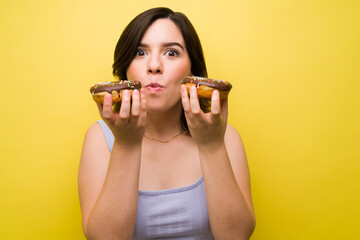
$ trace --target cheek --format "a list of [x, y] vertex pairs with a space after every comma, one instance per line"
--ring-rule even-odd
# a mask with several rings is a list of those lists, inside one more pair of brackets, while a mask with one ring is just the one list
[[181, 63], [174, 67], [173, 72], [178, 75], [178, 76], [183, 77], [190, 75], [191, 75], [191, 65], [190, 61], [185, 61]]
[[140, 81], [141, 82], [140, 80], [143, 79], [143, 75], [144, 73], [143, 69], [144, 67], [142, 63], [138, 61], [132, 61], [129, 66], [126, 72], [126, 73], [128, 80]]
[[134, 80], [134, 73], [136, 73], [136, 71], [134, 71], [135, 67], [133, 61], [129, 66], [127, 70], [126, 71], [127, 78], [130, 80]]

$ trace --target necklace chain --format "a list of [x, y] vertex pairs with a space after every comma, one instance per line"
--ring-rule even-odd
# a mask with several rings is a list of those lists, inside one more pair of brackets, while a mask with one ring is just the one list
[[169, 139], [164, 141], [157, 139], [149, 137], [144, 134], [144, 137], [148, 139], [156, 141], [162, 143], [167, 143], [171, 141], [173, 139], [180, 135], [185, 131], [183, 129], [182, 131]]

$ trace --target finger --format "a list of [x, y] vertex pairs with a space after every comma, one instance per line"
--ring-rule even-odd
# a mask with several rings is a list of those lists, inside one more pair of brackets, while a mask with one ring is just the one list
[[147, 106], [146, 95], [145, 90], [146, 89], [142, 88], [140, 90], [140, 108], [141, 112], [145, 111], [147, 110]]
[[132, 96], [131, 113], [131, 115], [135, 117], [139, 116], [140, 110], [140, 99], [139, 92], [136, 88], [134, 91], [133, 89]]
[[189, 112], [190, 110], [189, 100], [188, 93], [187, 89], [185, 85], [181, 85], [181, 89], [180, 89], [182, 101], [183, 109], [184, 107], [184, 112]]
[[227, 118], [228, 114], [228, 98], [221, 100], [221, 115], [225, 118]]
[[214, 115], [219, 115], [220, 113], [220, 101], [219, 92], [216, 90], [214, 90], [212, 94], [211, 103], [211, 113]]
[[124, 90], [122, 94], [122, 99], [121, 106], [119, 114], [119, 116], [121, 119], [125, 119], [129, 118], [130, 114], [130, 94], [129, 90]]
[[192, 86], [190, 89], [190, 108], [192, 113], [195, 114], [200, 114], [201, 112], [201, 110], [197, 94], [197, 90], [195, 86]]
[[140, 110], [138, 124], [141, 126], [145, 126], [147, 114], [147, 105], [145, 89], [143, 88], [141, 89], [140, 90]]
[[104, 99], [103, 105], [102, 108], [102, 114], [103, 118], [108, 119], [110, 119], [111, 118], [113, 114], [112, 109], [112, 95], [110, 94], [105, 94]]

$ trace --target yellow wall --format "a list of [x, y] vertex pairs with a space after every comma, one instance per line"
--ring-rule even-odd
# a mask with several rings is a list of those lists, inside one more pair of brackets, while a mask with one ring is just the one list
[[252, 240], [325, 239], [354, 239], [360, 236], [360, 176], [360, 109], [360, 2], [355, 0], [235, 1], [186, 0], [182, 1], [114, 1], [84, 1], [74, 0], [48, 1], [2, 0], [0, 10], [0, 78], [1, 84], [0, 107], [1, 114], [0, 131], [0, 239], [83, 239], [77, 192], [77, 171], [83, 136], [88, 126], [98, 119], [97, 109], [88, 91], [91, 84], [112, 80], [111, 69], [113, 50], [123, 27], [136, 15], [149, 7], [166, 6], [185, 13], [194, 24], [202, 40], [210, 76], [231, 81], [235, 87], [230, 95], [230, 122], [237, 127], [245, 143], [251, 172], [254, 203], [257, 217], [257, 227]]

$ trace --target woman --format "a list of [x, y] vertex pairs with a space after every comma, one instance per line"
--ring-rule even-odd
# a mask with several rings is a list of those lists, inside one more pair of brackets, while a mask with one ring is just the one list
[[79, 194], [83, 220], [83, 228], [87, 239], [249, 239], [254, 229], [255, 219], [250, 190], [249, 172], [243, 144], [237, 131], [227, 123], [227, 100], [220, 101], [218, 92], [214, 91], [212, 98], [211, 112], [205, 113], [201, 110], [195, 87], [191, 89], [190, 96], [180, 82], [182, 78], [189, 75], [207, 76], [206, 67], [199, 39], [189, 20], [183, 14], [174, 12], [167, 8], [155, 8], [144, 12], [136, 17], [126, 28], [120, 38], [115, 51], [114, 75], [120, 79], [127, 79], [141, 81], [143, 87], [140, 91], [134, 90], [131, 99], [128, 91], [124, 91], [122, 101], [118, 113], [112, 109], [112, 100], [109, 94], [105, 97], [103, 105], [97, 104], [103, 121], [98, 121], [89, 128], [85, 136], [79, 170]]

